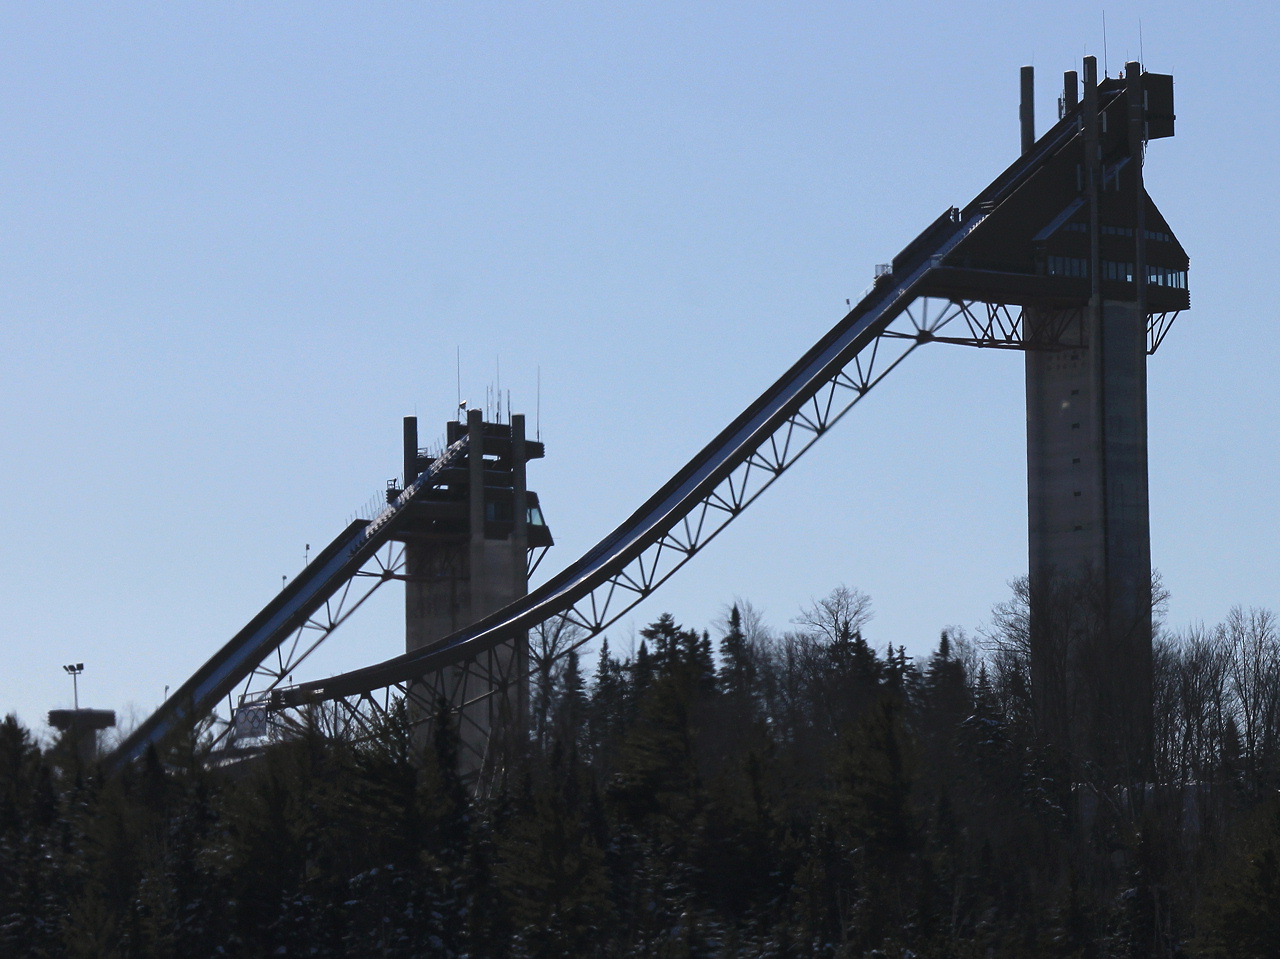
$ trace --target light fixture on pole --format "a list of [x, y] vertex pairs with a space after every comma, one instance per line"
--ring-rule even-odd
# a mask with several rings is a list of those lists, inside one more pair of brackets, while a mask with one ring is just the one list
[[63, 665], [64, 671], [73, 677], [73, 685], [74, 707], [77, 712], [79, 711], [78, 702], [78, 676], [84, 671], [84, 664], [82, 663]]

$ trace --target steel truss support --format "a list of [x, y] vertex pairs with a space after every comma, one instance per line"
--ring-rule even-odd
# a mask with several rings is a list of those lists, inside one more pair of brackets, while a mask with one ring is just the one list
[[[1052, 342], [1044, 335], [1033, 345], [1023, 340], [1021, 314], [1004, 305], [919, 297], [839, 371], [825, 382], [709, 492], [624, 566], [571, 605], [552, 615], [575, 628], [575, 642], [562, 650], [562, 655], [603, 633], [684, 566], [920, 344], [932, 342], [950, 342], [1014, 349], [1071, 347], [1072, 343]], [[487, 697], [508, 703], [519, 678], [510, 672], [514, 657], [506, 657], [496, 666], [488, 649], [414, 681], [329, 699], [348, 718], [346, 732], [358, 738], [375, 727], [396, 696], [406, 699], [415, 720], [430, 724], [443, 698], [463, 723], [478, 727], [491, 721], [493, 711], [482, 704]], [[288, 699], [280, 696], [274, 704], [280, 724], [300, 725], [315, 702], [285, 705]], [[1066, 315], [1047, 327], [1061, 334], [1076, 316]], [[969, 335], [946, 337], [941, 331], [962, 322]], [[492, 769], [494, 750], [471, 759]], [[467, 713], [485, 707], [484, 719], [473, 718]], [[522, 636], [506, 640], [498, 649], [526, 638]], [[533, 569], [540, 558], [530, 560]]]
[[937, 338], [938, 331], [964, 314], [967, 304], [924, 298], [915, 301], [897, 320], [825, 383], [746, 457], [721, 482], [624, 567], [558, 615], [582, 631], [569, 652], [605, 630], [654, 591], [700, 551], [919, 345]]
[[[276, 648], [274, 660], [265, 661], [254, 668], [238, 692], [227, 696], [225, 715], [216, 710], [212, 717], [210, 749], [233, 750], [239, 741], [275, 737], [325, 718], [322, 727], [355, 734], [365, 714], [376, 717], [386, 710], [372, 697], [359, 710], [348, 703], [327, 713], [310, 710], [305, 717], [279, 714], [268, 708], [274, 691], [290, 680], [295, 670], [382, 586], [389, 582], [462, 575], [455, 551], [448, 551], [438, 568], [408, 576], [404, 543], [390, 540], [315, 613], [287, 642]], [[486, 702], [494, 690], [508, 688], [515, 675], [509, 643], [504, 657], [493, 651], [452, 671], [448, 680], [440, 673], [429, 683], [415, 683], [413, 689], [400, 689], [416, 721], [431, 717], [441, 699], [460, 710], [474, 697]], [[536, 567], [546, 547], [530, 551], [528, 563]], [[461, 721], [478, 723], [474, 709], [469, 709]], [[495, 708], [487, 702], [483, 708], [486, 713]], [[473, 761], [483, 763], [485, 757], [479, 754]]]
[[1181, 311], [1155, 313], [1148, 315], [1147, 342], [1147, 355], [1153, 355], [1162, 343], [1172, 326], [1175, 320]]
[[412, 730], [414, 748], [419, 751], [430, 749], [430, 737], [442, 708], [446, 708], [458, 734], [460, 772], [472, 784], [489, 783], [493, 774], [503, 768], [510, 748], [519, 748], [524, 732], [523, 707], [513, 695], [520, 687], [522, 659], [515, 654], [512, 643], [502, 644], [456, 665], [429, 674], [416, 681], [396, 684], [356, 695], [274, 712], [272, 726], [274, 739], [296, 736], [309, 729], [356, 744], [370, 741], [397, 724], [406, 722]]
[[526, 572], [526, 579], [531, 578], [542, 562], [550, 548], [546, 545], [541, 547], [531, 547], [527, 553]]
[[[876, 338], [824, 384], [714, 488], [629, 563], [554, 617], [573, 627], [576, 638], [561, 656], [603, 633], [683, 567], [919, 345], [932, 342], [1010, 350], [1082, 349], [1083, 306], [1041, 312], [1036, 334], [1028, 338], [1023, 310], [1007, 304], [922, 297], [914, 301]], [[526, 641], [523, 635], [414, 680], [327, 700], [331, 705], [330, 725], [341, 716], [340, 735], [359, 741], [387, 722], [388, 711], [402, 702], [422, 741], [444, 702], [462, 729], [487, 735], [460, 737], [471, 751], [462, 764], [481, 779], [501, 767], [501, 751], [492, 744], [497, 731], [521, 728], [513, 713], [515, 693], [528, 678], [515, 672], [521, 658], [511, 655], [512, 643]], [[309, 722], [318, 703], [284, 706], [278, 697], [272, 707], [277, 730], [296, 729]], [[1158, 347], [1176, 314], [1152, 316], [1149, 326], [1149, 352]], [[528, 569], [531, 574], [545, 557], [546, 549], [529, 552]], [[396, 569], [371, 573], [382, 580], [400, 578]], [[489, 743], [480, 750], [475, 742]]]
[[1087, 347], [1083, 337], [1084, 306], [1042, 311], [1035, 332], [1028, 337], [1024, 311], [1015, 305], [974, 301], [943, 301], [958, 314], [953, 318], [964, 321], [965, 333], [953, 328], [947, 335], [939, 335], [931, 330], [927, 315], [931, 302], [928, 298], [916, 301], [908, 310], [907, 314], [919, 314], [914, 330], [887, 331], [885, 335], [893, 337], [913, 337], [923, 342], [936, 342], [981, 348], [1016, 350], [1056, 350]]
[[211, 746], [215, 749], [233, 747], [239, 738], [260, 738], [266, 731], [260, 715], [274, 690], [290, 679], [295, 670], [386, 582], [404, 578], [405, 552], [403, 544], [392, 541], [383, 546], [294, 633], [292, 639], [276, 647], [274, 660], [266, 660], [256, 666], [245, 680], [239, 692], [228, 694], [225, 717], [215, 712]]
[[[890, 330], [884, 336], [908, 338], [972, 347], [1026, 351], [1035, 350], [1088, 349], [1084, 320], [1086, 309], [1082, 306], [1040, 311], [1040, 322], [1032, 336], [1027, 336], [1024, 310], [1014, 305], [971, 301], [952, 301], [949, 305], [956, 308], [967, 329], [967, 336], [952, 332], [948, 335], [931, 334], [927, 314], [929, 300], [917, 301], [907, 312], [912, 313], [920, 303], [926, 304], [919, 309], [922, 314], [914, 330]], [[1148, 314], [1147, 355], [1153, 355], [1165, 339], [1180, 311]]]

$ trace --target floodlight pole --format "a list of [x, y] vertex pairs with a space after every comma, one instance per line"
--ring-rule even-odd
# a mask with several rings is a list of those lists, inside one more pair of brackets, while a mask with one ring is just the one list
[[63, 669], [73, 678], [73, 699], [75, 712], [79, 712], [78, 701], [78, 677], [83, 671], [84, 667], [83, 663], [63, 665]]

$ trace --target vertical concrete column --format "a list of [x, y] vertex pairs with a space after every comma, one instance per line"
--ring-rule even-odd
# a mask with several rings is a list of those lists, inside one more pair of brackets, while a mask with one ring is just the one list
[[511, 419], [512, 474], [513, 478], [513, 514], [514, 528], [512, 540], [514, 584], [516, 595], [523, 595], [527, 590], [527, 579], [525, 573], [528, 544], [528, 519], [525, 434], [525, 419], [523, 414], [514, 414]]
[[418, 438], [417, 421], [416, 416], [405, 416], [403, 422], [403, 479], [404, 487], [408, 488], [416, 479], [418, 474], [417, 463]]
[[[459, 596], [457, 577], [464, 569], [463, 556], [445, 555], [444, 548], [456, 552], [456, 548], [425, 545], [421, 540], [410, 537], [405, 542], [405, 595], [406, 651], [412, 651], [430, 644], [450, 633], [457, 627], [465, 597]], [[409, 415], [403, 421], [403, 465], [405, 486], [412, 484], [418, 477], [418, 441], [417, 418]], [[448, 426], [451, 442], [457, 439], [459, 425], [452, 421]]]
[[[525, 418], [522, 413], [511, 416], [511, 443], [513, 490], [513, 514], [514, 526], [511, 545], [514, 596], [519, 597], [527, 594], [528, 584], [527, 569], [528, 539], [527, 456], [525, 442]], [[517, 680], [513, 704], [518, 728], [522, 730], [529, 711], [528, 702], [529, 653], [527, 635], [515, 637], [513, 650]]]
[[[1068, 350], [1030, 351], [1025, 354], [1027, 427], [1028, 541], [1030, 602], [1031, 680], [1038, 732], [1043, 741], [1069, 751], [1076, 721], [1072, 676], [1077, 672], [1076, 653], [1084, 641], [1085, 626], [1070, 612], [1073, 602], [1105, 565], [1104, 481], [1096, 405], [1099, 400], [1094, 364], [1097, 352], [1087, 346], [1096, 339], [1091, 310], [1080, 310], [1063, 340], [1081, 345]], [[1054, 326], [1060, 319], [1047, 309], [1024, 308], [1027, 335], [1033, 336], [1045, 325]]]
[[[1151, 616], [1145, 341], [1145, 314], [1132, 302], [1106, 300], [1102, 305], [1099, 324], [1091, 324], [1093, 311], [1083, 311], [1087, 349], [1027, 353], [1028, 514], [1032, 684], [1041, 735], [1095, 770], [1126, 777], [1142, 776], [1149, 763], [1151, 735]], [[1029, 310], [1028, 329], [1033, 329], [1040, 314]]]
[[[1142, 216], [1138, 215], [1135, 288], [1133, 301], [1103, 300], [1101, 266], [1099, 126], [1096, 60], [1085, 58], [1082, 118], [1084, 190], [1089, 212], [1091, 297], [1077, 328], [1064, 341], [1084, 343], [1084, 348], [1026, 354], [1030, 613], [1032, 685], [1040, 734], [1075, 762], [1077, 773], [1125, 782], [1143, 778], [1149, 772], [1152, 736], [1150, 545], [1147, 456], [1145, 242]], [[1136, 90], [1140, 68], [1133, 63], [1130, 93], [1131, 141], [1140, 159], [1141, 143], [1134, 117], [1141, 102]], [[1139, 160], [1123, 172], [1140, 203], [1145, 203]], [[1028, 336], [1032, 338], [1050, 313], [1029, 306], [1025, 312]], [[1067, 103], [1075, 78], [1068, 77]]]
[[[406, 652], [425, 644], [422, 625], [424, 601], [423, 590], [419, 580], [422, 569], [422, 557], [419, 549], [412, 545], [406, 545], [405, 556], [405, 572], [407, 576], [405, 590], [406, 634]], [[417, 478], [417, 416], [406, 416], [403, 420], [403, 481], [406, 489]]]
[[[1093, 352], [1084, 345], [1068, 349], [1047, 351], [1030, 350], [1025, 354], [1027, 419], [1029, 567], [1033, 588], [1054, 575], [1075, 575], [1090, 567], [1100, 568], [1104, 560], [1104, 532], [1101, 514], [1103, 489], [1097, 419]], [[1082, 311], [1063, 336], [1065, 342], [1088, 343], [1094, 332], [1088, 325], [1089, 313]], [[1048, 311], [1028, 307], [1024, 312], [1029, 336], [1044, 324], [1057, 325], [1059, 317]]]
[[1021, 84], [1020, 113], [1021, 151], [1024, 154], [1030, 151], [1035, 142], [1034, 101], [1034, 66], [1022, 66], [1020, 77]]
[[471, 615], [478, 616], [486, 609], [484, 575], [485, 513], [484, 482], [484, 444], [482, 411], [473, 409], [468, 411], [468, 427], [469, 443], [468, 462], [469, 466], [468, 479], [469, 525], [470, 542], [469, 557], [469, 583]]
[[1117, 744], [1116, 765], [1131, 776], [1148, 776], [1152, 759], [1153, 731], [1151, 576], [1146, 388], [1146, 309], [1137, 303], [1105, 301], [1103, 313], [1103, 383], [1107, 419], [1103, 454], [1106, 465], [1105, 507], [1106, 511], [1105, 571], [1107, 593], [1106, 650], [1098, 671], [1110, 687], [1101, 703], [1098, 722], [1115, 724], [1109, 739]]

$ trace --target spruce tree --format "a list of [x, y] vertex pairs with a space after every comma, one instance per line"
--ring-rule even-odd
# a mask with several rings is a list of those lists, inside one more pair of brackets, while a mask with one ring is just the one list
[[555, 708], [555, 724], [559, 741], [580, 749], [587, 740], [588, 700], [576, 650], [571, 650], [567, 655], [565, 664], [557, 684]]
[[675, 672], [688, 657], [683, 645], [687, 643], [687, 638], [670, 613], [663, 612], [658, 619], [641, 630], [640, 634], [645, 642], [652, 644], [652, 659], [653, 669], [656, 676], [668, 676]]
[[607, 638], [602, 641], [588, 707], [591, 754], [599, 762], [608, 764], [608, 759], [615, 751], [615, 743], [620, 737], [627, 723], [627, 705], [628, 687], [623, 664], [611, 655]]
[[735, 699], [742, 699], [752, 694], [754, 688], [755, 666], [742, 626], [741, 613], [736, 602], [731, 609], [726, 631], [720, 642], [719, 650], [722, 666], [720, 673], [721, 688], [726, 695]]

